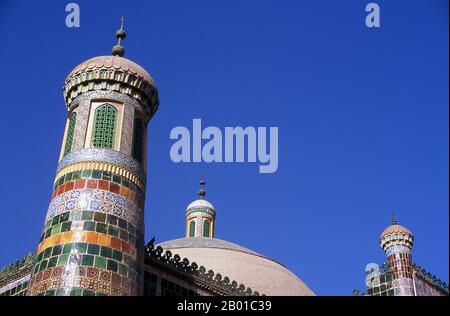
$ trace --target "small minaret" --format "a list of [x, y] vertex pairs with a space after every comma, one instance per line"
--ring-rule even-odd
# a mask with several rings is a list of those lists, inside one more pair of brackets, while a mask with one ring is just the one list
[[411, 253], [413, 246], [414, 238], [412, 233], [406, 228], [398, 224], [394, 213], [392, 219], [392, 225], [386, 228], [380, 236], [380, 244], [387, 257], [387, 263], [392, 275], [393, 279], [392, 283], [395, 296], [414, 296], [413, 265]]
[[189, 205], [186, 210], [186, 238], [195, 237], [206, 237], [213, 238], [214, 236], [215, 210], [214, 206], [209, 202], [205, 198], [206, 193], [204, 188], [205, 184], [204, 178], [200, 182], [199, 198], [200, 199], [196, 200]]

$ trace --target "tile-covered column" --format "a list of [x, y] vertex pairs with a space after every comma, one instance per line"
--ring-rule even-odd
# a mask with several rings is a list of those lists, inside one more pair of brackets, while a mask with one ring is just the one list
[[[157, 91], [154, 81], [143, 68], [131, 61], [122, 57], [121, 45], [113, 47], [114, 56], [95, 57], [80, 64], [69, 74], [64, 85], [64, 95], [69, 114], [53, 188], [52, 198], [47, 213], [37, 249], [32, 275], [29, 284], [27, 295], [142, 295], [143, 285], [144, 213], [146, 174], [145, 164], [146, 132], [148, 123], [158, 107]], [[142, 129], [132, 128], [135, 122], [143, 125]], [[116, 36], [125, 36], [122, 28]]]

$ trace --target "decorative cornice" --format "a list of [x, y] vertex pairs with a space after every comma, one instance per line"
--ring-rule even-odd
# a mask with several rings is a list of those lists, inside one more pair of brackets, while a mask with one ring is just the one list
[[68, 106], [68, 109], [70, 109], [74, 106], [86, 101], [99, 99], [117, 101], [121, 102], [125, 104], [129, 104], [144, 113], [146, 113], [147, 110], [142, 103], [139, 102], [135, 99], [125, 94], [120, 93], [115, 91], [107, 91], [99, 90], [97, 91], [90, 91], [77, 96], [78, 97], [74, 98]]
[[449, 290], [449, 285], [434, 275], [427, 271], [423, 268], [415, 264], [413, 264], [413, 268], [416, 272], [419, 275], [430, 283], [442, 290], [447, 292], [448, 294]]
[[382, 236], [380, 239], [380, 244], [381, 248], [385, 251], [390, 247], [394, 246], [395, 245], [400, 245], [405, 246], [411, 249], [413, 248], [414, 240], [414, 239], [413, 235], [405, 232], [393, 232]]
[[155, 113], [159, 105], [158, 93], [156, 87], [151, 84], [138, 75], [134, 74], [127, 70], [102, 67], [95, 67], [91, 69], [84, 69], [70, 76], [65, 82], [63, 88], [63, 94], [67, 107], [79, 96], [89, 92], [96, 91], [115, 92], [126, 95], [136, 100], [144, 107], [149, 118]]
[[212, 270], [208, 270], [203, 266], [198, 267], [197, 263], [193, 262], [191, 264], [187, 258], [182, 258], [177, 254], [172, 256], [172, 252], [169, 250], [164, 251], [161, 246], [155, 247], [153, 242], [148, 242], [145, 248], [145, 253], [147, 257], [154, 260], [163, 265], [179, 272], [193, 279], [195, 285], [196, 285], [211, 291], [222, 291], [228, 295], [237, 296], [258, 296], [262, 295], [258, 291], [254, 291], [249, 287], [247, 287], [243, 284], [238, 284], [236, 280], [231, 281], [229, 277], [222, 277], [221, 273], [216, 273]]
[[0, 272], [0, 287], [3, 287], [8, 284], [23, 277], [28, 274], [30, 274], [33, 267], [35, 257], [31, 252], [27, 256], [17, 260], [13, 263], [11, 263], [7, 266], [3, 266]]
[[80, 162], [68, 165], [64, 167], [58, 171], [55, 177], [54, 184], [63, 176], [69, 173], [77, 171], [88, 170], [92, 170], [107, 171], [126, 178], [127, 179], [132, 182], [142, 190], [145, 191], [145, 182], [142, 181], [140, 177], [129, 171], [128, 170], [111, 163], [95, 161], [89, 161], [87, 162]]
[[204, 213], [209, 214], [214, 217], [215, 215], [215, 210], [212, 209], [207, 207], [195, 207], [187, 210], [186, 215], [187, 216], [191, 215], [190, 214], [199, 212], [200, 213]]

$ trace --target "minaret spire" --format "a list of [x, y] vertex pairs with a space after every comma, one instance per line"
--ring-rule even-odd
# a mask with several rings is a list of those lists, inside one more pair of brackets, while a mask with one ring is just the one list
[[186, 210], [186, 238], [195, 237], [204, 237], [213, 238], [214, 236], [215, 210], [214, 206], [209, 202], [205, 198], [206, 193], [205, 188], [206, 183], [202, 175], [200, 182], [200, 189], [198, 193], [199, 198], [191, 203]]
[[121, 19], [121, 25], [120, 29], [116, 31], [117, 45], [114, 46], [112, 50], [112, 55], [116, 56], [123, 57], [125, 53], [125, 49], [124, 48], [121, 44], [122, 40], [125, 39], [126, 35], [126, 33], [124, 29], [124, 16], [122, 16]]

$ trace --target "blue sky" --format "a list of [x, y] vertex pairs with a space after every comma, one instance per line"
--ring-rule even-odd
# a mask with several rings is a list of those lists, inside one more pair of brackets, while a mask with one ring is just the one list
[[[370, 29], [365, 26], [365, 5], [371, 1], [236, 1], [77, 1], [81, 9], [81, 27], [68, 29], [65, 25], [65, 5], [70, 1], [2, 1], [0, 5], [0, 31], [2, 70], [0, 78], [2, 109], [0, 132], [2, 139], [0, 198], [1, 202], [0, 241], [0, 265], [6, 264], [36, 248], [50, 198], [66, 117], [61, 88], [66, 75], [79, 63], [93, 56], [110, 54], [122, 13], [126, 16], [126, 56], [146, 68], [157, 81], [161, 105], [150, 125], [147, 199], [146, 204], [146, 238], [161, 241], [182, 237], [185, 230], [184, 208], [196, 197], [200, 173], [205, 174], [207, 197], [217, 208], [216, 237], [236, 242], [281, 262], [299, 276], [319, 295], [351, 295], [352, 288], [364, 289], [364, 268], [368, 262], [383, 262], [384, 255], [378, 244], [379, 233], [390, 223], [391, 211], [396, 210], [399, 223], [411, 229], [416, 238], [412, 256], [418, 264], [447, 281], [449, 266], [449, 196], [448, 1], [377, 1], [381, 8], [381, 29]], [[279, 126], [279, 168], [275, 174], [259, 174], [257, 164], [173, 163], [170, 159], [170, 130], [176, 126], [191, 126], [193, 118], [201, 118], [204, 126]]]

